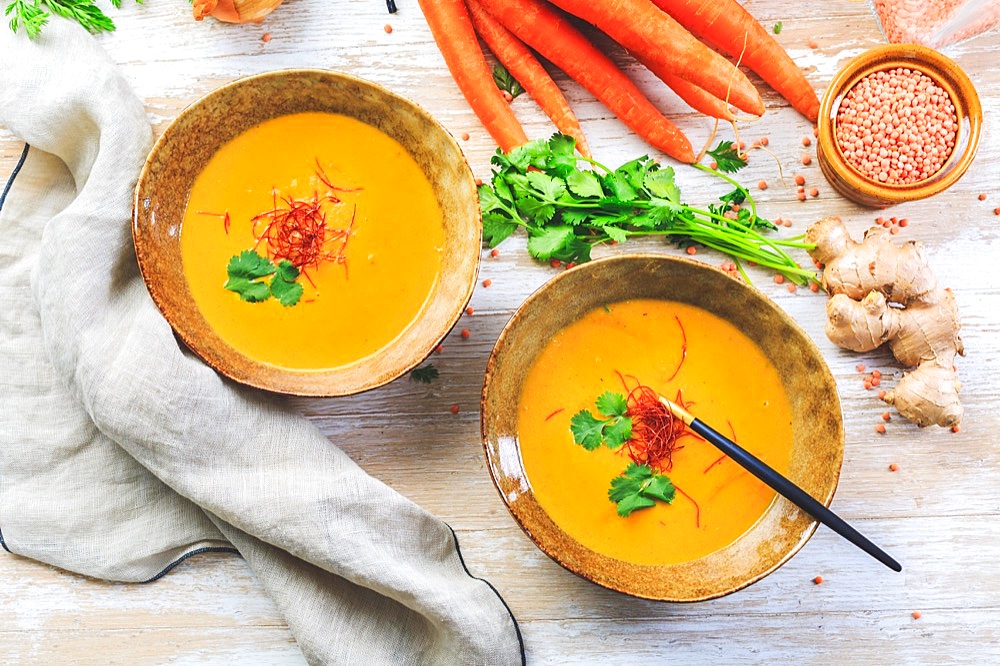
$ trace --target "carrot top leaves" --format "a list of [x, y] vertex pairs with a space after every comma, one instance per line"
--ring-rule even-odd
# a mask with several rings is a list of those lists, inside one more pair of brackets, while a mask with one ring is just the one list
[[491, 181], [479, 187], [485, 240], [492, 248], [522, 227], [528, 235], [527, 251], [538, 261], [584, 262], [590, 259], [593, 246], [608, 243], [621, 243], [634, 236], [664, 236], [683, 246], [698, 244], [723, 252], [738, 261], [751, 261], [779, 272], [794, 283], [803, 284], [816, 278], [813, 272], [799, 267], [784, 248], [810, 248], [797, 239], [770, 239], [762, 233], [777, 229], [771, 222], [758, 216], [750, 192], [722, 171], [734, 171], [745, 165], [730, 142], [723, 142], [711, 153], [720, 166], [718, 171], [697, 163], [694, 167], [711, 174], [735, 188], [720, 197], [720, 203], [701, 208], [684, 203], [672, 167], [664, 166], [644, 155], [613, 169], [576, 153], [574, 138], [558, 133], [550, 139], [530, 141], [506, 153], [498, 151], [491, 160], [495, 168]]

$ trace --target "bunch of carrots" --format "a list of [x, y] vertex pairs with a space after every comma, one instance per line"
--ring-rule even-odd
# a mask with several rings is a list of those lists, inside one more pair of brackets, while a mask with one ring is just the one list
[[573, 18], [588, 22], [622, 46], [696, 111], [732, 123], [735, 109], [759, 117], [765, 109], [758, 91], [738, 67], [711, 47], [727, 54], [754, 72], [813, 123], [817, 118], [819, 100], [802, 72], [774, 37], [735, 0], [418, 0], [453, 77], [476, 115], [505, 152], [529, 140], [495, 82], [477, 37], [481, 37], [499, 61], [539, 105], [562, 133], [573, 136], [582, 155], [591, 156], [578, 120], [559, 88], [536, 57], [537, 53], [584, 87], [647, 143], [685, 164], [697, 161], [690, 141], [601, 50], [574, 26]]

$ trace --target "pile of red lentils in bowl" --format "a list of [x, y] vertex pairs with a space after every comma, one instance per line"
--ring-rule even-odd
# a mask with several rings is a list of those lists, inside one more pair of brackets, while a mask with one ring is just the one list
[[871, 181], [889, 185], [908, 185], [922, 182], [939, 172], [954, 150], [959, 126], [955, 105], [947, 92], [928, 75], [916, 69], [898, 67], [873, 72], [865, 76], [845, 93], [836, 114], [834, 136], [845, 162]]

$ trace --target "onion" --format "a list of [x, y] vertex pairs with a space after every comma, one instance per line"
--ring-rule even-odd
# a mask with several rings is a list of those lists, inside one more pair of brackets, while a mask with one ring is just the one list
[[211, 16], [221, 21], [236, 23], [259, 22], [263, 21], [264, 17], [275, 9], [281, 4], [282, 0], [193, 0], [193, 13], [195, 20], [201, 20], [207, 16]]

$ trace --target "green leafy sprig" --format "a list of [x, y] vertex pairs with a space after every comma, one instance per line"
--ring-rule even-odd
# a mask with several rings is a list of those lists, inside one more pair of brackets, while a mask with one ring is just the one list
[[303, 293], [303, 287], [297, 280], [301, 272], [288, 260], [282, 260], [276, 265], [269, 259], [260, 255], [253, 250], [246, 250], [231, 258], [227, 267], [228, 278], [224, 286], [228, 290], [237, 293], [243, 301], [254, 303], [263, 302], [274, 296], [283, 306], [289, 307], [297, 304]]
[[[621, 394], [608, 391], [598, 397], [595, 403], [599, 416], [585, 409], [578, 412], [571, 419], [571, 430], [574, 442], [593, 452], [602, 445], [617, 450], [632, 438], [632, 420], [628, 415], [627, 399]], [[631, 462], [622, 474], [612, 479], [608, 495], [609, 499], [617, 505], [618, 516], [628, 517], [633, 511], [654, 506], [657, 499], [672, 504], [675, 493], [673, 484], [667, 476], [654, 472], [650, 466]]]
[[675, 495], [675, 488], [669, 478], [663, 474], [655, 473], [648, 465], [631, 462], [627, 467], [623, 474], [613, 479], [608, 494], [609, 499], [616, 503], [618, 516], [627, 517], [635, 510], [652, 507], [656, 504], [655, 500], [660, 500], [668, 504], [673, 502]]
[[495, 168], [491, 181], [478, 188], [486, 241], [492, 248], [521, 228], [528, 234], [528, 252], [539, 261], [583, 262], [590, 259], [593, 246], [644, 236], [664, 236], [682, 245], [700, 244], [731, 256], [743, 272], [741, 262], [752, 262], [779, 272], [794, 283], [803, 284], [816, 279], [815, 272], [800, 267], [785, 248], [812, 249], [800, 238], [767, 238], [762, 232], [776, 230], [775, 225], [757, 215], [756, 205], [747, 189], [727, 175], [747, 164], [731, 142], [725, 141], [708, 153], [717, 163], [718, 169], [695, 163], [696, 168], [716, 176], [734, 189], [719, 198], [721, 203], [700, 208], [683, 203], [672, 166], [663, 167], [645, 155], [612, 170], [575, 152], [575, 139], [557, 133], [548, 140], [533, 140], [507, 153], [498, 150], [491, 161]]
[[[54, 14], [76, 21], [91, 33], [115, 31], [115, 27], [113, 22], [93, 0], [12, 0], [7, 4], [4, 14], [9, 17], [9, 27], [16, 33], [22, 26], [30, 39], [36, 38], [48, 21], [49, 17]], [[115, 9], [121, 7], [122, 0], [110, 0]], [[136, 0], [136, 4], [142, 4], [142, 0]]]
[[517, 80], [503, 65], [498, 64], [493, 67], [492, 74], [493, 79], [496, 85], [501, 91], [509, 93], [512, 100], [526, 91]]
[[430, 383], [439, 377], [439, 370], [432, 364], [427, 364], [427, 365], [417, 368], [411, 371], [410, 376], [412, 380], [421, 383], [429, 384]]

